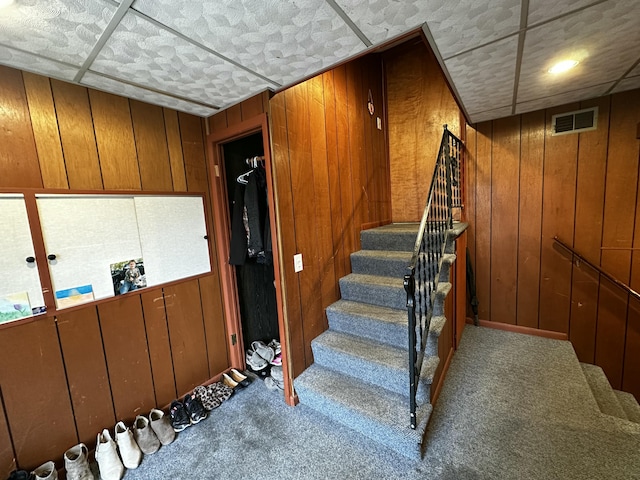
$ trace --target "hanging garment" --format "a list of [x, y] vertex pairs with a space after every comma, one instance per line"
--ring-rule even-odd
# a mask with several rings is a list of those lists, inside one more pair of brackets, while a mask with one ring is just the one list
[[243, 218], [245, 210], [244, 201], [245, 185], [241, 184], [237, 184], [234, 193], [234, 198], [232, 206], [232, 228], [230, 248], [230, 254], [229, 263], [232, 265], [244, 265], [247, 254], [247, 235]]

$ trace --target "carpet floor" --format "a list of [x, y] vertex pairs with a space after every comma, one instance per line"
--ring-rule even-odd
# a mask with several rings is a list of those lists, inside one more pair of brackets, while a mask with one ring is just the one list
[[640, 479], [640, 426], [600, 414], [573, 351], [568, 343], [467, 325], [460, 348], [454, 357], [428, 429], [423, 460], [413, 461], [382, 447], [343, 426], [325, 418], [303, 405], [294, 408], [286, 406], [280, 393], [268, 390], [260, 380], [238, 392], [202, 422], [180, 433], [174, 443], [145, 458], [139, 468], [126, 472], [124, 480], [199, 479], [457, 479]]

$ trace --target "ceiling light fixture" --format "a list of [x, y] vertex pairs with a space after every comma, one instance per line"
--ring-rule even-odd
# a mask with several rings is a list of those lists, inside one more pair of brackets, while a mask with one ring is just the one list
[[578, 65], [579, 61], [571, 59], [567, 59], [569, 60], [564, 60], [557, 63], [550, 68], [549, 68], [548, 72], [552, 74], [558, 74], [563, 73], [573, 68]]

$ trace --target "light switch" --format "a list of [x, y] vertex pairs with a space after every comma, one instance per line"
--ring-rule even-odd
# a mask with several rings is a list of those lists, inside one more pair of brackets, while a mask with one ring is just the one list
[[294, 255], [294, 270], [295, 272], [299, 272], [303, 270], [303, 263], [302, 254], [300, 253]]
[[381, 130], [382, 130], [382, 124], [381, 119], [380, 117], [376, 117], [376, 124], [378, 129]]

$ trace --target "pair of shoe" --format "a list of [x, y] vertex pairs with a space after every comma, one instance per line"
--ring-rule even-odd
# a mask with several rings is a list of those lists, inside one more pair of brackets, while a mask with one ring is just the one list
[[207, 418], [208, 414], [199, 399], [189, 394], [184, 397], [184, 401], [174, 400], [171, 405], [170, 410], [171, 423], [175, 432], [179, 432], [182, 431], [191, 425], [196, 424]]
[[193, 394], [193, 395], [199, 399], [205, 410], [210, 411], [218, 407], [233, 394], [233, 388], [228, 386], [222, 382], [215, 382], [207, 386], [202, 385], [195, 388]]
[[241, 373], [237, 369], [232, 368], [228, 374], [223, 372], [222, 378], [225, 385], [232, 389], [236, 389], [237, 387], [244, 388], [250, 385], [251, 381], [249, 380], [247, 376]]
[[270, 365], [280, 366], [282, 362], [281, 359], [281, 348], [280, 343], [273, 339], [268, 345], [261, 341], [256, 341], [252, 342], [251, 347], [246, 353], [246, 362], [251, 369], [256, 372], [262, 371]]
[[271, 369], [271, 373], [269, 377], [265, 378], [264, 382], [266, 387], [272, 390], [284, 390], [284, 380], [283, 371], [281, 366], [276, 366]]

